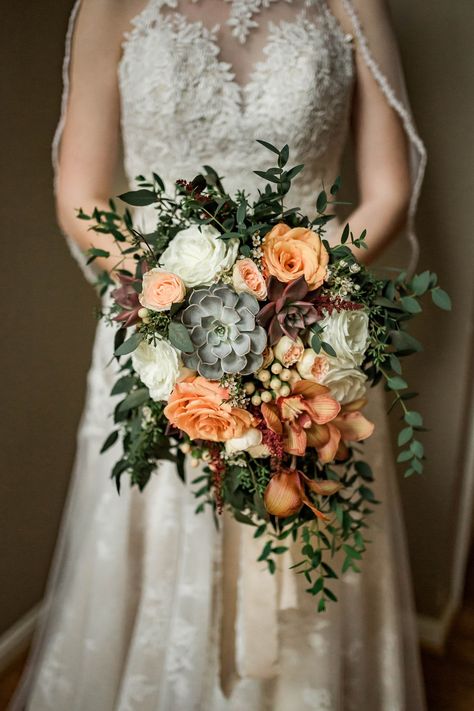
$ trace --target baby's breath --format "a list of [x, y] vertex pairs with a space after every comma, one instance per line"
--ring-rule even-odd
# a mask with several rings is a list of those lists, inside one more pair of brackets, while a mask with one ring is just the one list
[[220, 381], [221, 386], [227, 388], [229, 393], [229, 397], [227, 401], [232, 407], [237, 407], [244, 408], [248, 406], [249, 402], [249, 398], [243, 389], [242, 379], [238, 376], [226, 374]]

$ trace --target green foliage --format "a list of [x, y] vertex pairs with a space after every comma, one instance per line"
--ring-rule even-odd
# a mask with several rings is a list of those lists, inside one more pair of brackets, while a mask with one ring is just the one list
[[171, 344], [180, 351], [187, 353], [193, 353], [193, 345], [187, 329], [182, 323], [176, 321], [172, 321], [169, 323], [168, 338]]

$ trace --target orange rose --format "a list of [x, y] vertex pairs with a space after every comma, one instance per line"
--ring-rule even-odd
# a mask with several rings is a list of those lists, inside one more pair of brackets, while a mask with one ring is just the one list
[[233, 286], [238, 293], [243, 292], [247, 292], [254, 296], [259, 300], [265, 299], [267, 295], [267, 290], [264, 278], [255, 263], [249, 258], [244, 258], [238, 260], [235, 264], [233, 270]]
[[220, 442], [242, 436], [254, 423], [254, 417], [245, 410], [233, 407], [225, 401], [229, 396], [229, 392], [217, 382], [210, 381], [200, 376], [187, 378], [176, 384], [164, 412], [170, 423], [185, 432], [192, 439], [201, 439]]
[[264, 261], [269, 274], [274, 276], [280, 281], [286, 283], [304, 276], [311, 290], [321, 286], [326, 277], [326, 272], [329, 256], [318, 235], [305, 227], [291, 228], [283, 223], [278, 223], [265, 237], [263, 245]]
[[142, 306], [153, 311], [162, 311], [169, 310], [174, 303], [179, 303], [184, 300], [186, 292], [184, 283], [181, 278], [177, 275], [157, 267], [145, 273], [143, 277], [143, 285], [139, 300]]

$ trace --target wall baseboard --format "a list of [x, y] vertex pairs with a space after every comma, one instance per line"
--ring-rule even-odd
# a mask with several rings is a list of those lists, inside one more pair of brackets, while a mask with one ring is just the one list
[[421, 614], [417, 615], [417, 623], [418, 635], [421, 646], [425, 647], [429, 650], [439, 654], [443, 653], [445, 644], [456, 609], [455, 605], [448, 604], [442, 614], [438, 617], [426, 616]]
[[0, 636], [0, 673], [4, 671], [11, 663], [25, 651], [31, 641], [38, 620], [41, 612], [42, 603], [38, 603], [23, 616], [13, 625]]

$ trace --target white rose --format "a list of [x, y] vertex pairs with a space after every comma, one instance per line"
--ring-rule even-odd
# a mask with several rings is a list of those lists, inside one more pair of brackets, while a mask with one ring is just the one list
[[322, 340], [332, 346], [336, 353], [337, 359], [341, 365], [354, 366], [362, 363], [368, 342], [368, 315], [362, 310], [346, 311], [334, 312], [323, 319], [319, 325], [324, 329], [321, 335]]
[[256, 428], [249, 428], [246, 433], [239, 437], [236, 437], [226, 441], [225, 448], [228, 455], [233, 455], [243, 451], [247, 451], [254, 457], [268, 456], [267, 448], [262, 447], [262, 432]]
[[152, 399], [156, 401], [162, 401], [168, 399], [180, 374], [180, 362], [178, 357], [178, 353], [167, 341], [159, 339], [154, 346], [143, 340], [132, 354], [132, 363], [135, 370], [144, 384], [148, 387]]
[[322, 353], [318, 354], [311, 348], [305, 349], [301, 358], [296, 365], [299, 374], [303, 379], [321, 383], [328, 372], [330, 367], [328, 357]]
[[220, 273], [231, 268], [236, 260], [239, 243], [237, 239], [232, 239], [225, 241], [220, 238], [220, 233], [214, 228], [208, 225], [198, 226], [194, 225], [177, 233], [162, 255], [160, 261], [161, 266], [166, 270], [179, 276], [188, 288], [200, 285], [210, 285]]
[[300, 359], [304, 351], [304, 345], [302, 341], [298, 336], [295, 341], [287, 336], [282, 336], [273, 349], [275, 358], [276, 358], [286, 367], [293, 365]]
[[325, 376], [320, 382], [329, 388], [333, 397], [341, 404], [346, 404], [363, 397], [366, 391], [365, 383], [368, 377], [358, 368], [341, 368], [335, 359], [330, 359], [330, 366], [329, 370]]

